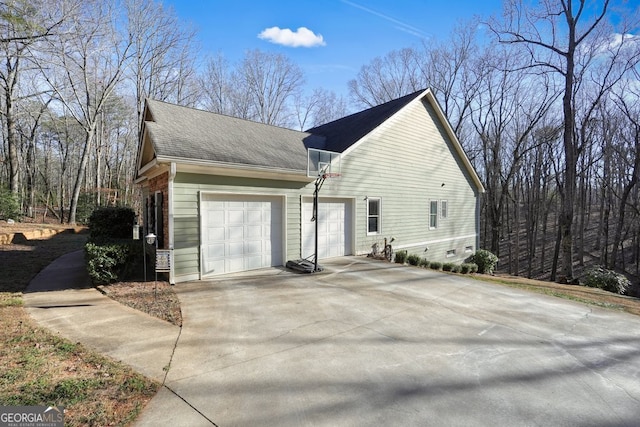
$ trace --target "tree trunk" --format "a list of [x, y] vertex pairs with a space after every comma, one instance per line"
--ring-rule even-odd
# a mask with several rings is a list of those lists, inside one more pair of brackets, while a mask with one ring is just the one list
[[556, 281], [558, 264], [561, 246], [562, 236], [562, 230], [559, 223], [561, 222], [560, 214], [556, 214], [558, 215], [556, 227], [557, 233], [554, 250], [554, 254], [552, 262], [551, 274], [550, 281]]
[[91, 127], [86, 130], [86, 137], [79, 167], [77, 173], [72, 196], [69, 214], [69, 224], [74, 225], [76, 224], [76, 216], [80, 191], [82, 187], [91, 148], [95, 135], [95, 122], [93, 122]]
[[[15, 112], [13, 100], [13, 95], [12, 91], [15, 83], [10, 82], [5, 89], [5, 114], [7, 130], [6, 141], [7, 139], [9, 162], [9, 185], [11, 193], [15, 195], [19, 195], [19, 172], [20, 168], [19, 164], [17, 131], [16, 130]], [[9, 81], [15, 79], [15, 73], [9, 73]]]
[[[609, 268], [613, 270], [616, 267], [618, 255], [618, 247], [621, 246], [622, 240], [622, 231], [625, 224], [625, 213], [630, 193], [638, 180], [638, 176], [640, 173], [640, 143], [636, 143], [637, 148], [632, 176], [631, 180], [625, 185], [619, 204], [619, 211], [620, 213], [614, 234], [611, 257], [609, 264]], [[640, 141], [640, 136], [636, 136], [636, 141]]]
[[569, 283], [573, 278], [573, 235], [574, 203], [576, 194], [577, 156], [574, 134], [574, 125], [575, 121], [573, 104], [574, 64], [574, 58], [576, 46], [575, 25], [573, 20], [568, 27], [569, 33], [569, 42], [566, 59], [565, 84], [563, 98], [563, 118], [564, 122], [563, 143], [565, 159], [564, 178], [564, 185], [560, 194], [562, 198], [561, 205], [560, 224], [561, 242], [560, 246], [562, 262], [562, 274]]

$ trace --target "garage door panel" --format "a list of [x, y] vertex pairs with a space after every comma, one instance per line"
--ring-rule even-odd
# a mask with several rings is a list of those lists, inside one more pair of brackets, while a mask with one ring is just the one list
[[232, 209], [234, 210], [228, 210], [227, 213], [227, 224], [232, 225], [242, 225], [246, 222], [244, 217], [245, 213], [244, 210], [240, 210], [236, 208]]
[[261, 256], [263, 250], [263, 246], [261, 241], [259, 240], [257, 241], [249, 241], [244, 243], [244, 254], [247, 255], [255, 255], [257, 254]]
[[249, 209], [258, 210], [262, 210], [264, 207], [263, 202], [257, 201], [247, 201], [246, 203], [245, 201], [245, 206]]
[[262, 223], [263, 213], [261, 209], [259, 210], [251, 210], [247, 211], [247, 216], [245, 222], [252, 223]]
[[255, 256], [251, 257], [245, 257], [245, 261], [246, 263], [244, 267], [245, 270], [258, 269], [262, 267], [263, 260], [262, 256]]
[[328, 224], [328, 230], [326, 230], [330, 233], [340, 233], [343, 229], [343, 224], [341, 223], [331, 222], [329, 223]]
[[211, 210], [207, 219], [207, 226], [214, 226], [225, 223], [225, 212], [222, 210]]
[[240, 242], [229, 242], [226, 246], [228, 249], [224, 255], [224, 256], [235, 257], [241, 257], [244, 253], [244, 244], [241, 240]]
[[[351, 253], [350, 238], [351, 202], [347, 200], [339, 200], [329, 201], [320, 199], [318, 206], [318, 222], [317, 226], [318, 230], [318, 259], [342, 256]], [[302, 239], [303, 257], [308, 257], [314, 254], [315, 247], [315, 231], [316, 223], [311, 221], [313, 214], [313, 201], [305, 201], [303, 204], [303, 234]]]
[[[260, 240], [264, 236], [263, 227], [262, 225], [248, 225], [250, 226], [246, 226], [244, 230], [245, 232], [244, 238], [247, 239], [256, 239]], [[268, 235], [268, 233], [266, 237], [270, 237]]]
[[334, 234], [330, 234], [328, 237], [328, 244], [331, 246], [333, 246], [341, 244], [344, 242], [343, 236], [338, 235]]
[[223, 259], [218, 259], [214, 260], [210, 259], [206, 261], [205, 265], [204, 274], [210, 274], [217, 271], [221, 271], [225, 269], [225, 260]]
[[244, 236], [244, 227], [241, 225], [235, 225], [233, 226], [228, 226], [226, 229], [226, 235], [225, 240], [232, 241], [242, 241], [242, 240]]
[[242, 257], [230, 257], [225, 259], [225, 271], [228, 272], [234, 272], [243, 271], [244, 269], [244, 258]]
[[221, 241], [225, 240], [226, 233], [226, 229], [223, 227], [208, 227], [207, 230], [207, 240], [214, 241]]
[[206, 253], [207, 257], [213, 260], [214, 259], [219, 258], [223, 258], [225, 254], [225, 244], [223, 243], [215, 243], [207, 245], [207, 249]]
[[241, 271], [278, 265], [282, 265], [282, 198], [262, 196], [220, 195], [204, 195], [203, 200], [203, 210], [205, 229], [203, 233], [203, 274], [220, 274]]

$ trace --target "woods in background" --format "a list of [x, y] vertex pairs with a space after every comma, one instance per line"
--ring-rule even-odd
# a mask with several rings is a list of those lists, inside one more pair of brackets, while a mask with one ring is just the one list
[[6, 58], [0, 65], [0, 108], [2, 127], [0, 154], [0, 185], [18, 201], [20, 211], [27, 216], [54, 216], [62, 222], [82, 221], [95, 206], [114, 204], [136, 207], [140, 203], [134, 180], [142, 107], [147, 97], [285, 127], [307, 129], [343, 116], [353, 110], [373, 106], [430, 86], [488, 190], [482, 199], [482, 246], [500, 256], [500, 270], [538, 278], [573, 280], [585, 265], [599, 264], [636, 276], [640, 275], [640, 46], [638, 9], [624, 9], [625, 3], [545, 0], [534, 5], [516, 0], [505, 1], [503, 16], [461, 24], [449, 37], [395, 50], [364, 65], [348, 84], [349, 100], [323, 88], [306, 88], [303, 69], [285, 55], [257, 50], [246, 51], [240, 63], [230, 64], [221, 52], [208, 58], [197, 51], [197, 33], [155, 0], [12, 0], [0, 2], [0, 46]]

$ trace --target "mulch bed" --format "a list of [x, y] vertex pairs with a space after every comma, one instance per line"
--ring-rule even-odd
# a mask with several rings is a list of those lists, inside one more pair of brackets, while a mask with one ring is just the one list
[[175, 293], [173, 288], [167, 281], [149, 282], [122, 282], [99, 286], [98, 289], [106, 295], [120, 303], [171, 323], [178, 326], [182, 326], [182, 318], [179, 299]]

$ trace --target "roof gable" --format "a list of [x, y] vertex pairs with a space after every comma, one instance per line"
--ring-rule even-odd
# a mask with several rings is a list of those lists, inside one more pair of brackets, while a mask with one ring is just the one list
[[378, 128], [391, 119], [400, 119], [401, 112], [412, 103], [424, 101], [429, 103], [435, 110], [437, 117], [444, 128], [453, 148], [470, 177], [479, 192], [485, 192], [484, 187], [451, 126], [430, 89], [425, 89], [360, 112], [308, 130], [308, 132], [320, 135], [325, 138], [323, 146], [313, 148], [320, 148], [325, 150], [334, 151], [347, 155], [357, 146], [362, 143], [366, 143], [367, 138]]
[[[197, 159], [203, 161], [242, 166], [299, 171], [306, 171], [307, 161], [306, 144], [322, 144], [321, 137], [309, 133], [296, 131], [200, 110], [147, 99], [144, 128], [149, 138], [142, 137], [153, 142], [153, 149], [158, 160], [174, 160]], [[150, 159], [142, 147], [141, 153], [145, 159]]]
[[422, 90], [368, 109], [316, 127], [306, 130], [310, 133], [323, 136], [325, 139], [323, 146], [312, 147], [342, 153], [358, 141], [371, 132], [403, 108], [414, 99], [426, 91]]

